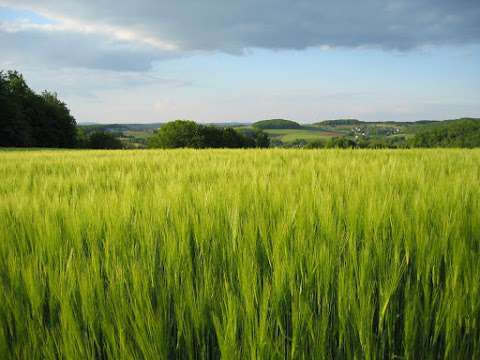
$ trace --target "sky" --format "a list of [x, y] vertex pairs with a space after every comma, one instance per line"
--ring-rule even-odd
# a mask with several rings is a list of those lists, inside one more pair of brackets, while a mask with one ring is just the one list
[[250, 122], [270, 118], [289, 118], [306, 124], [326, 119], [355, 118], [367, 121], [406, 121], [480, 116], [480, 0], [236, 0], [135, 0], [0, 0], [0, 69], [21, 71], [32, 89], [55, 91], [68, 106], [78, 122], [117, 123], [163, 122], [178, 119], [190, 119], [200, 122]]

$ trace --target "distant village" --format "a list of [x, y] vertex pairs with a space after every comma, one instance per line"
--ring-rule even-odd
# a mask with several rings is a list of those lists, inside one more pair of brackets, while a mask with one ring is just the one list
[[363, 137], [378, 136], [389, 136], [401, 133], [401, 129], [397, 127], [389, 127], [367, 126], [359, 126], [351, 128], [352, 136], [356, 139]]

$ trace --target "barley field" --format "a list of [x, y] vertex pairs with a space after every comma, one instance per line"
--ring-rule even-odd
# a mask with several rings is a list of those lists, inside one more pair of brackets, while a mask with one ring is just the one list
[[207, 359], [326, 359], [335, 358], [400, 359], [480, 358], [480, 150], [202, 150], [132, 151], [41, 151], [0, 151], [0, 359]]

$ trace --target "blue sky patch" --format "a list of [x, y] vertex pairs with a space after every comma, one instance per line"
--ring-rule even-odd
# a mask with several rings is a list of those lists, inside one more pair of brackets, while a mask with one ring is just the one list
[[0, 22], [8, 22], [23, 21], [25, 20], [35, 24], [43, 25], [50, 24], [55, 24], [56, 22], [55, 20], [44, 17], [32, 11], [27, 10], [23, 10], [0, 6]]

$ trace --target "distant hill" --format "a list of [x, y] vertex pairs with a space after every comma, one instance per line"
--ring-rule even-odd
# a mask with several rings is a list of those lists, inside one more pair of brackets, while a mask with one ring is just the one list
[[225, 127], [223, 128], [232, 127], [240, 127], [247, 126], [251, 125], [249, 123], [239, 122], [214, 122], [210, 123], [206, 123], [205, 125], [219, 127]]
[[480, 146], [480, 119], [476, 118], [461, 118], [459, 119], [447, 120], [439, 122], [429, 126], [426, 126], [419, 130], [412, 142], [413, 147], [464, 147], [471, 148]]
[[[100, 124], [92, 122], [82, 122], [77, 125], [88, 131], [92, 130], [93, 131], [117, 132], [134, 131], [152, 131], [157, 129], [161, 127], [164, 123], [150, 123], [128, 124]], [[208, 123], [204, 125], [214, 126], [219, 127], [233, 127], [248, 126], [248, 123], [236, 122], [221, 122], [217, 123]]]
[[441, 122], [445, 123], [454, 122], [471, 122], [476, 123], [480, 122], [480, 118], [464, 117], [462, 118], [445, 120], [443, 121], [434, 121], [438, 123]]
[[252, 126], [259, 129], [298, 129], [302, 127], [301, 125], [296, 122], [290, 120], [282, 119], [270, 119], [268, 120], [264, 120], [253, 123]]
[[417, 126], [424, 125], [429, 125], [446, 121], [454, 121], [456, 120], [428, 120], [406, 121], [363, 121], [356, 119], [336, 119], [332, 120], [325, 120], [311, 124], [314, 126], [339, 126], [352, 125], [350, 126], [359, 125], [379, 125], [384, 124], [389, 125], [406, 126], [413, 125]]
[[80, 126], [86, 126], [95, 125], [98, 123], [94, 122], [85, 121], [83, 122], [78, 122], [77, 125]]
[[363, 122], [357, 119], [336, 119], [334, 120], [324, 120], [313, 124], [313, 125], [320, 126], [329, 126], [348, 125], [353, 125], [363, 123]]
[[83, 128], [87, 131], [96, 131], [113, 132], [118, 133], [128, 131], [152, 131], [158, 129], [163, 123], [156, 123], [134, 124], [82, 124], [82, 123], [78, 125]]

